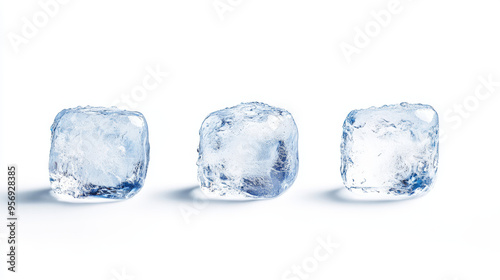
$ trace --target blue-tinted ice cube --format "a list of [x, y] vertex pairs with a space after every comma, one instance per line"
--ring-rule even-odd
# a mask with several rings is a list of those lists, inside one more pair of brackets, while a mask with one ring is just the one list
[[198, 176], [203, 192], [209, 196], [231, 199], [245, 199], [270, 198], [278, 196], [292, 185], [297, 175], [299, 162], [298, 157], [298, 132], [297, 127], [291, 114], [285, 110], [256, 102], [245, 103], [211, 113], [204, 121], [200, 129], [200, 137], [198, 167]]
[[143, 186], [147, 171], [149, 159], [149, 151], [148, 128], [145, 118], [141, 113], [110, 108], [96, 107], [79, 107], [63, 110], [57, 115], [51, 128], [52, 135], [49, 165], [50, 178], [53, 195], [62, 200], [77, 201], [81, 199], [96, 201], [102, 199], [126, 199], [135, 195]]
[[435, 110], [429, 105], [400, 103], [402, 104], [351, 111], [344, 122], [341, 149], [341, 173], [345, 187], [354, 192], [373, 192], [393, 196], [410, 196], [422, 194], [429, 190], [435, 178], [438, 166], [439, 125], [438, 116]]

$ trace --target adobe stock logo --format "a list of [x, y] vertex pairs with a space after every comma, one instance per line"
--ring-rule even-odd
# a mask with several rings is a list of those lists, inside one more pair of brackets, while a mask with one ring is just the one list
[[152, 66], [147, 66], [145, 69], [146, 75], [142, 78], [142, 82], [138, 84], [131, 88], [129, 92], [122, 93], [119, 98], [117, 98], [113, 101], [111, 105], [118, 107], [122, 109], [131, 110], [138, 108], [140, 104], [146, 100], [152, 92], [158, 89], [159, 86], [164, 82], [166, 78], [170, 76], [169, 72], [162, 70], [159, 64]]
[[290, 269], [285, 271], [282, 275], [281, 280], [300, 280], [309, 279], [311, 275], [318, 270], [320, 264], [324, 262], [330, 258], [334, 255], [336, 249], [340, 247], [339, 243], [332, 240], [331, 236], [327, 236], [326, 238], [320, 237], [316, 238], [317, 244], [313, 251], [312, 255], [304, 258], [300, 264], [296, 265], [292, 265]]
[[[473, 91], [460, 102], [455, 104], [444, 113], [444, 121], [450, 124], [451, 130], [457, 130], [461, 128], [464, 122], [472, 116], [482, 105], [484, 103], [495, 95], [500, 93], [500, 81], [493, 80], [493, 75], [489, 74], [488, 76], [478, 76], [478, 82]], [[440, 134], [440, 142], [445, 142], [448, 138], [450, 132], [443, 127]]]
[[214, 9], [218, 16], [221, 21], [224, 21], [226, 18], [226, 14], [228, 13], [232, 13], [236, 8], [237, 7], [241, 5], [243, 1], [241, 0], [215, 0], [212, 4]]
[[22, 45], [28, 44], [30, 40], [36, 37], [39, 33], [41, 29], [47, 26], [51, 19], [58, 15], [61, 9], [61, 7], [69, 2], [68, 0], [42, 0], [37, 2], [41, 10], [34, 12], [31, 18], [23, 17], [21, 18], [22, 24], [20, 31], [18, 33], [14, 32], [9, 32], [7, 35], [10, 43], [15, 53], [19, 52]]
[[120, 271], [113, 269], [111, 272], [113, 276], [110, 280], [134, 280], [135, 278], [135, 277], [128, 273], [125, 267], [122, 267], [121, 271]]
[[390, 0], [387, 4], [387, 8], [377, 11], [371, 11], [370, 14], [373, 20], [366, 22], [363, 28], [357, 27], [353, 28], [355, 32], [351, 43], [341, 42], [339, 46], [344, 56], [349, 64], [352, 60], [352, 56], [360, 54], [362, 50], [369, 46], [374, 38], [380, 35], [384, 28], [387, 28], [391, 23], [394, 16], [402, 12], [403, 9], [402, 4], [399, 0]]

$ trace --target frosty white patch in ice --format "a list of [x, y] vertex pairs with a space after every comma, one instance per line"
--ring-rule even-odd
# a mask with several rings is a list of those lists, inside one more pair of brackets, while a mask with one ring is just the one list
[[204, 121], [200, 129], [200, 137], [198, 167], [198, 177], [201, 184], [201, 188], [208, 196], [232, 199], [244, 199], [271, 198], [280, 195], [292, 185], [298, 172], [298, 132], [297, 127], [291, 114], [285, 110], [273, 107], [262, 103], [254, 102], [245, 103], [211, 113]]
[[52, 134], [49, 167], [50, 177], [53, 193], [58, 199], [72, 201], [110, 199], [126, 199], [135, 195], [143, 186], [147, 171], [149, 159], [149, 149], [148, 128], [145, 118], [141, 113], [110, 108], [96, 107], [79, 107], [63, 110], [57, 115], [51, 128]]
[[400, 103], [402, 104], [351, 111], [344, 122], [341, 149], [341, 174], [345, 185], [350, 191], [363, 193], [372, 192], [394, 196], [413, 196], [428, 192], [435, 178], [438, 167], [439, 125], [438, 116], [435, 110], [429, 105]]

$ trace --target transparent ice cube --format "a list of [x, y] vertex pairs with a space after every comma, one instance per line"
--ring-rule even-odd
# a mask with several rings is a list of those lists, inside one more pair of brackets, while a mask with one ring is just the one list
[[344, 184], [350, 191], [363, 193], [372, 192], [392, 196], [412, 196], [422, 194], [429, 190], [435, 178], [438, 167], [439, 125], [438, 116], [435, 110], [429, 105], [402, 103], [398, 105], [388, 105], [377, 108], [373, 107], [366, 109], [351, 111], [344, 122], [341, 149], [341, 173]]
[[88, 106], [62, 110], [56, 117], [51, 128], [52, 135], [49, 165], [50, 179], [53, 193], [58, 199], [73, 201], [111, 199], [126, 199], [132, 197], [142, 188], [146, 176], [149, 159], [149, 151], [148, 128], [145, 118], [141, 113], [122, 110], [115, 108], [92, 107]]
[[256, 102], [245, 103], [211, 113], [204, 121], [200, 129], [200, 137], [198, 167], [198, 176], [203, 192], [210, 196], [231, 199], [246, 199], [269, 198], [278, 196], [292, 185], [298, 172], [298, 132], [297, 127], [291, 114], [285, 110]]

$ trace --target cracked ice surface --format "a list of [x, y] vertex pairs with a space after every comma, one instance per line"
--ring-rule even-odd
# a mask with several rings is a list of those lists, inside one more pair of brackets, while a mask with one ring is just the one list
[[379, 108], [373, 107], [366, 109], [351, 111], [344, 122], [341, 149], [341, 173], [345, 187], [354, 192], [372, 192], [384, 194], [391, 196], [411, 196], [428, 192], [435, 178], [438, 167], [439, 125], [438, 116], [435, 110], [429, 105], [401, 103], [397, 105], [387, 105]]
[[198, 177], [200, 181], [202, 190], [209, 196], [233, 199], [244, 199], [269, 198], [278, 196], [292, 185], [298, 172], [298, 132], [297, 127], [291, 114], [285, 110], [256, 102], [245, 103], [211, 113], [204, 121], [200, 129], [200, 137], [198, 167]]
[[88, 200], [107, 199], [126, 199], [132, 197], [142, 188], [146, 176], [149, 159], [149, 151], [148, 128], [145, 118], [141, 113], [122, 110], [116, 108], [92, 107], [87, 106], [63, 110], [57, 115], [51, 128], [52, 135], [49, 165], [50, 178], [53, 194], [58, 198], [64, 200], [84, 199]]

